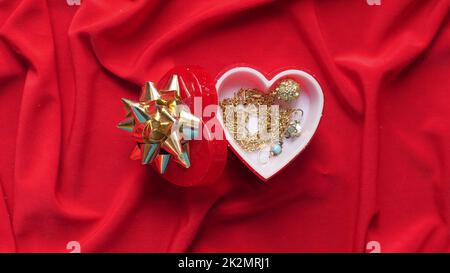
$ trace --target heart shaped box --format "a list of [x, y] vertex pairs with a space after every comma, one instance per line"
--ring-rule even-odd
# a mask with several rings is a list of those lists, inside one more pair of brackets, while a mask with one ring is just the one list
[[[174, 74], [178, 75], [181, 95], [183, 103], [190, 108], [191, 112], [201, 119], [202, 136], [200, 140], [189, 141], [191, 166], [187, 169], [177, 164], [169, 164], [166, 171], [161, 177], [174, 184], [185, 187], [197, 186], [210, 184], [218, 180], [225, 167], [227, 155], [227, 146], [230, 146], [233, 151], [257, 176], [266, 181], [282, 170], [302, 152], [313, 136], [318, 126], [322, 113], [324, 100], [320, 85], [311, 75], [304, 71], [291, 69], [280, 72], [270, 79], [255, 69], [244, 66], [236, 66], [220, 74], [216, 81], [204, 69], [194, 66], [182, 66], [171, 69], [157, 84], [158, 89], [164, 87], [170, 76]], [[272, 89], [273, 85], [282, 78], [291, 78], [299, 82], [301, 89], [300, 97], [289, 107], [302, 109], [304, 113], [302, 120], [302, 135], [297, 138], [285, 141], [283, 145], [283, 151], [280, 155], [271, 158], [267, 164], [260, 164], [257, 152], [248, 152], [243, 150], [225, 128], [223, 122], [222, 114], [218, 106], [223, 99], [233, 97], [234, 93], [241, 88], [255, 88], [267, 92]], [[202, 97], [202, 113], [196, 113], [194, 98]], [[212, 106], [217, 115], [204, 116], [204, 109]], [[213, 135], [217, 136], [218, 129], [222, 137], [216, 138], [210, 136]], [[210, 124], [215, 124], [216, 128], [212, 128]]]
[[[232, 150], [254, 173], [264, 181], [268, 180], [283, 169], [297, 157], [305, 148], [313, 136], [319, 124], [322, 114], [324, 99], [321, 87], [314, 77], [304, 71], [291, 69], [280, 72], [270, 79], [258, 71], [252, 68], [243, 66], [239, 66], [230, 69], [222, 73], [218, 78], [216, 84], [216, 88], [219, 102], [226, 98], [230, 98], [241, 88], [255, 88], [264, 92], [269, 92], [278, 81], [284, 78], [291, 78], [297, 81], [300, 85], [301, 90], [300, 97], [288, 105], [293, 108], [299, 108], [303, 110], [303, 116], [301, 121], [302, 133], [299, 137], [285, 140], [283, 144], [283, 151], [279, 156], [270, 157], [268, 162], [261, 163], [259, 152], [249, 152], [242, 149], [228, 131], [224, 130], [226, 139], [227, 139]], [[218, 119], [224, 129], [225, 128], [223, 120], [222, 112], [219, 108], [218, 115]]]

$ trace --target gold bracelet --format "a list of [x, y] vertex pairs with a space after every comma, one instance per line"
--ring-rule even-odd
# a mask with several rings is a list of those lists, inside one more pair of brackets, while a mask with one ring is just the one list
[[[283, 139], [297, 137], [301, 134], [300, 120], [292, 120], [292, 114], [300, 112], [303, 117], [303, 111], [299, 109], [290, 108], [286, 106], [282, 107], [276, 103], [280, 100], [286, 102], [291, 101], [299, 97], [300, 91], [299, 83], [291, 79], [284, 79], [278, 83], [277, 87], [273, 91], [266, 94], [256, 89], [242, 88], [236, 92], [233, 97], [224, 99], [219, 103], [223, 114], [225, 127], [233, 137], [240, 147], [246, 151], [261, 151], [262, 148], [271, 145], [270, 154], [273, 156], [279, 155], [282, 151]], [[265, 109], [267, 115], [263, 119], [258, 118], [258, 129], [264, 129], [269, 134], [264, 138], [259, 133], [255, 134], [250, 133], [247, 127], [250, 119], [250, 113], [245, 112], [246, 107], [251, 108], [253, 105], [253, 112], [260, 117], [260, 110]], [[272, 106], [278, 106], [278, 122], [272, 123]], [[244, 114], [244, 121], [245, 127], [238, 119], [238, 114]], [[236, 111], [239, 106], [243, 106], [240, 111]], [[227, 111], [227, 107], [233, 107], [231, 111]], [[259, 106], [267, 106], [263, 109]]]

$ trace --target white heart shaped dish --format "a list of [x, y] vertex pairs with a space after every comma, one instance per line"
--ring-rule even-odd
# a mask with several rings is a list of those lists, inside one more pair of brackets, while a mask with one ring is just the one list
[[[293, 108], [299, 108], [303, 110], [303, 117], [301, 121], [302, 133], [299, 137], [285, 140], [283, 144], [283, 152], [277, 156], [270, 157], [269, 162], [261, 163], [258, 152], [249, 152], [242, 149], [237, 143], [230, 133], [225, 129], [225, 135], [230, 146], [237, 156], [256, 174], [262, 179], [266, 181], [283, 169], [299, 155], [304, 149], [311, 139], [315, 132], [321, 119], [324, 101], [322, 90], [317, 81], [309, 74], [300, 70], [285, 70], [269, 80], [261, 73], [253, 68], [245, 67], [235, 67], [223, 73], [217, 81], [216, 88], [218, 93], [219, 101], [221, 101], [225, 98], [232, 98], [235, 92], [242, 88], [254, 88], [266, 92], [280, 79], [285, 78], [291, 78], [295, 80], [300, 84], [301, 90], [300, 97], [289, 105]], [[218, 118], [223, 128], [225, 128], [221, 109], [218, 112]]]

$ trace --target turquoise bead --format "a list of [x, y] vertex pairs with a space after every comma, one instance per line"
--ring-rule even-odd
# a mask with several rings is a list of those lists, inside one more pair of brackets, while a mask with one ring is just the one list
[[282, 148], [280, 144], [274, 144], [276, 145], [272, 146], [271, 151], [273, 154], [274, 155], [278, 155], [282, 152]]

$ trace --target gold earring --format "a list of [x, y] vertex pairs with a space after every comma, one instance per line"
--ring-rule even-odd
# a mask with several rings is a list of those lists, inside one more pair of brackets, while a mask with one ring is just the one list
[[274, 91], [271, 93], [277, 97], [277, 99], [287, 102], [288, 102], [292, 101], [298, 98], [300, 94], [300, 86], [298, 82], [292, 79], [288, 78], [287, 79], [281, 80], [276, 87]]

